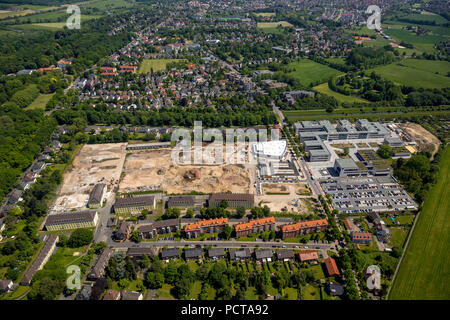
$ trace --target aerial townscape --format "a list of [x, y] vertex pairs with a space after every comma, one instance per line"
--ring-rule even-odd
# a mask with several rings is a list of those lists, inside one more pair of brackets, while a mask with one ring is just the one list
[[[195, 0], [0, 0], [0, 300], [450, 300], [450, 147], [450, 3], [442, 0]], [[379, 7], [382, 21], [376, 26], [370, 23], [370, 4]]]

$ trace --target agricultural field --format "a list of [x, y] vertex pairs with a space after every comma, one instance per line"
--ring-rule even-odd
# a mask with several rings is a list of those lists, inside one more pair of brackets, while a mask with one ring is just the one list
[[[385, 78], [399, 84], [420, 88], [444, 88], [450, 86], [450, 78], [442, 74], [450, 71], [449, 67], [450, 63], [445, 61], [421, 61], [416, 66], [414, 61], [412, 62], [407, 60], [397, 63], [393, 63], [388, 65], [382, 66], [367, 70], [366, 74], [370, 74], [373, 71]], [[440, 71], [433, 71], [440, 67]]]
[[442, 155], [438, 182], [431, 190], [427, 199], [424, 204], [403, 259], [388, 299], [430, 299], [435, 300], [448, 299], [450, 295], [450, 289], [448, 285], [450, 278], [448, 266], [448, 261], [450, 261], [450, 221], [447, 216], [450, 211], [449, 199], [450, 195], [450, 149], [448, 146]]
[[256, 16], [261, 17], [269, 17], [277, 15], [273, 12], [258, 12], [260, 13], [255, 13]]
[[336, 92], [330, 89], [327, 82], [314, 87], [313, 86], [313, 90], [315, 90], [321, 93], [334, 97], [338, 102], [343, 103], [367, 103], [368, 101], [364, 99], [349, 95], [349, 96]]
[[262, 29], [272, 28], [276, 28], [280, 25], [283, 27], [289, 27], [293, 26], [293, 25], [286, 21], [278, 21], [276, 22], [258, 22], [257, 24], [257, 28]]
[[296, 78], [304, 85], [309, 85], [313, 83], [319, 83], [328, 81], [328, 79], [335, 75], [342, 74], [341, 72], [337, 70], [313, 61], [308, 59], [302, 59], [295, 62], [290, 63], [288, 66], [296, 70], [287, 74]]
[[157, 72], [163, 70], [165, 70], [168, 63], [181, 61], [181, 59], [144, 59], [141, 64], [138, 70], [138, 73], [149, 73], [153, 68], [153, 72]]

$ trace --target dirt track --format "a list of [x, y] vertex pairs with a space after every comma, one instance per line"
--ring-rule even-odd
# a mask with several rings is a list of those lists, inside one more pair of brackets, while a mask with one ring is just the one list
[[433, 156], [439, 150], [440, 140], [420, 125], [413, 123], [400, 123], [396, 125], [411, 136], [417, 144], [418, 151], [431, 151]]

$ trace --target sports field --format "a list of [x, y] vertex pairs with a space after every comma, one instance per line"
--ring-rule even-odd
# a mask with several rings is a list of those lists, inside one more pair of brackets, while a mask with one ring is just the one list
[[138, 73], [146, 73], [150, 72], [152, 68], [154, 72], [165, 70], [168, 63], [181, 61], [181, 59], [144, 59], [141, 64], [139, 68]]
[[307, 85], [320, 82], [320, 83], [328, 81], [328, 79], [337, 74], [341, 74], [343, 73], [337, 70], [313, 61], [308, 59], [302, 59], [291, 63], [287, 66], [295, 68], [295, 71], [288, 74], [298, 79], [302, 84]]
[[445, 61], [433, 61], [412, 59], [408, 59], [401, 62], [378, 67], [368, 70], [366, 74], [370, 74], [373, 71], [385, 78], [393, 81], [399, 84], [420, 88], [442, 88], [450, 86], [450, 78], [446, 76], [449, 71], [450, 73], [450, 63]]
[[431, 190], [422, 210], [397, 275], [390, 294], [389, 299], [395, 300], [396, 299], [450, 299], [450, 269], [448, 264], [450, 260], [450, 221], [449, 217], [450, 209], [449, 201], [450, 195], [450, 147], [447, 146], [442, 156], [440, 167], [438, 182]]

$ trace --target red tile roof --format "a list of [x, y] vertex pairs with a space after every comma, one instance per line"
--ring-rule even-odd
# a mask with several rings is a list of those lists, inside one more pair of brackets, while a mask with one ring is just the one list
[[320, 259], [319, 258], [317, 252], [318, 251], [312, 250], [308, 250], [310, 251], [305, 251], [299, 252], [299, 254], [298, 255], [301, 262], [316, 260]]
[[307, 228], [323, 226], [328, 226], [328, 223], [326, 219], [318, 219], [320, 220], [303, 221], [292, 224], [288, 224], [281, 226], [281, 231], [284, 232], [295, 231], [299, 230], [303, 228]]
[[199, 230], [203, 227], [207, 227], [219, 225], [224, 225], [228, 224], [228, 218], [218, 218], [216, 219], [202, 220], [195, 223], [192, 223], [185, 226], [185, 232], [187, 232]]
[[332, 257], [326, 258], [324, 262], [327, 270], [328, 275], [331, 276], [340, 275], [340, 274], [339, 270], [335, 261]]
[[275, 224], [275, 218], [273, 217], [268, 217], [264, 218], [251, 220], [249, 222], [243, 223], [238, 224], [234, 226], [236, 232], [240, 231], [249, 230], [256, 226], [260, 226], [265, 225], [271, 223]]

